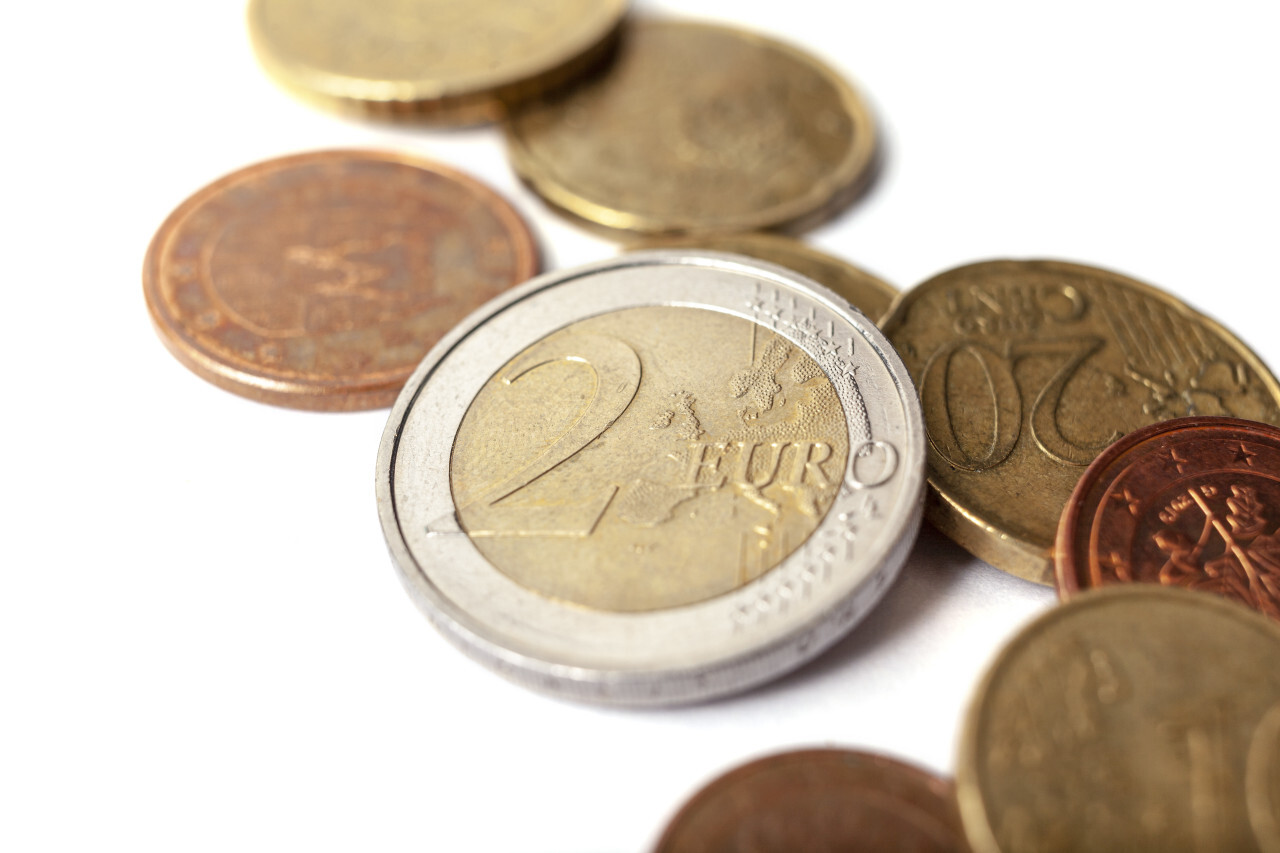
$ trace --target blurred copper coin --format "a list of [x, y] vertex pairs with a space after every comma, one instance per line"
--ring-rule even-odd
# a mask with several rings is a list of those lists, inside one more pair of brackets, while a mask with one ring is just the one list
[[584, 222], [614, 233], [671, 234], [748, 230], [786, 225], [797, 227], [834, 212], [852, 199], [869, 173], [875, 149], [875, 132], [869, 111], [849, 84], [831, 69], [803, 51], [762, 36], [726, 27], [678, 21], [639, 20], [623, 29], [617, 55], [605, 73], [562, 94], [525, 105], [511, 114], [508, 127], [509, 150], [514, 168], [550, 204]]
[[1146, 582], [1212, 592], [1231, 598], [1275, 619], [1280, 619], [1280, 429], [1266, 424], [1227, 418], [1184, 418], [1156, 424], [1131, 433], [1103, 452], [1084, 473], [1061, 519], [1055, 553], [1058, 592], [1064, 599], [1082, 590], [1117, 583]]
[[883, 756], [837, 749], [818, 749], [784, 753], [753, 761], [719, 777], [693, 796], [670, 823], [655, 848], [655, 853], [841, 853], [848, 851], [898, 851], [916, 853], [955, 853], [968, 850], [959, 822], [952, 784], [909, 765]]
[[1104, 449], [1129, 431], [1179, 416], [1228, 416], [1280, 423], [1280, 384], [1259, 357], [1226, 328], [1157, 288], [1107, 270], [1056, 261], [990, 261], [950, 270], [903, 294], [882, 324], [919, 387], [928, 431], [931, 496], [926, 517], [965, 548], [997, 568], [1036, 583], [1053, 585], [1052, 549], [1061, 513], [1085, 468]]
[[1135, 584], [1088, 591], [1034, 620], [1003, 649], [982, 680], [965, 718], [956, 768], [957, 797], [967, 839], [977, 853], [1120, 851], [1275, 853], [1280, 844], [1280, 626], [1229, 600], [1153, 584]]
[[505, 200], [479, 182], [443, 166], [397, 154], [366, 151], [323, 151], [275, 159], [234, 172], [199, 191], [172, 212], [154, 237], [144, 262], [143, 281], [148, 308], [162, 341], [183, 364], [217, 386], [262, 402], [311, 410], [357, 410], [389, 405], [428, 349], [462, 317], [493, 296], [535, 274], [538, 264], [535, 242], [525, 222]]
[[735, 233], [665, 238], [644, 241], [640, 246], [647, 248], [698, 248], [740, 254], [777, 264], [807, 277], [829, 288], [869, 318], [877, 322], [884, 317], [898, 292], [896, 288], [873, 275], [849, 263], [819, 251], [796, 239], [777, 234], [762, 232]]
[[627, 7], [626, 0], [417, 0], [250, 0], [247, 20], [255, 52], [268, 73], [289, 90], [322, 106], [392, 117], [420, 117], [443, 123], [469, 123], [500, 118], [508, 105], [566, 83], [606, 57]]

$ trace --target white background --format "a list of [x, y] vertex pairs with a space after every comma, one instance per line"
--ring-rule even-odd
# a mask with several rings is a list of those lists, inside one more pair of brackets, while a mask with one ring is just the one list
[[[1051, 592], [1002, 575], [927, 532], [886, 600], [860, 628], [814, 664], [762, 690], [697, 708], [642, 712], [573, 706], [511, 686], [450, 648], [413, 608], [387, 558], [373, 503], [373, 467], [385, 411], [346, 415], [300, 413], [245, 401], [197, 379], [166, 353], [150, 327], [140, 285], [141, 260], [155, 227], [187, 195], [224, 173], [283, 153], [337, 146], [389, 147], [430, 156], [483, 177], [532, 220], [552, 268], [610, 256], [613, 247], [554, 217], [511, 175], [496, 130], [422, 131], [339, 119], [294, 101], [263, 76], [249, 51], [240, 2], [127, 0], [113, 3], [23, 3], [7, 12], [0, 64], [6, 93], [0, 214], [3, 218], [4, 517], [0, 573], [0, 848], [16, 850], [397, 850], [640, 853], [694, 788], [738, 762], [779, 749], [822, 743], [873, 748], [949, 773], [964, 703], [988, 659], [1023, 621], [1052, 604]], [[885, 169], [871, 194], [809, 239], [904, 288], [960, 263], [1003, 257], [1053, 257], [1108, 267], [1167, 288], [1228, 325], [1272, 364], [1280, 363], [1276, 310], [1280, 129], [1280, 7], [1273, 3], [1078, 2], [1070, 4], [692, 0], [639, 4], [642, 10], [731, 21], [802, 44], [856, 81], [873, 106], [885, 138]]]

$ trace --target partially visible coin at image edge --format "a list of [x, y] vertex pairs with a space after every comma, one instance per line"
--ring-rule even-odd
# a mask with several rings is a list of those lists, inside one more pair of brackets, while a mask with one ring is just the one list
[[853, 850], [908, 850], [917, 853], [966, 853], [968, 849], [961, 828], [951, 783], [910, 765], [879, 755], [843, 749], [814, 749], [783, 753], [758, 759], [727, 772], [695, 793], [672, 819], [654, 849], [654, 853], [842, 853]]
[[1228, 418], [1183, 418], [1159, 423], [1130, 433], [1101, 454], [1085, 472], [1072, 495], [1060, 522], [1055, 553], [1057, 588], [1064, 599], [1082, 590], [1120, 583], [1146, 582], [1216, 593], [1280, 621], [1280, 429], [1267, 424]]
[[537, 247], [526, 223], [506, 201], [475, 179], [427, 161], [392, 153], [338, 150], [300, 154], [259, 163], [223, 177], [189, 197], [159, 228], [144, 259], [143, 286], [152, 319], [163, 343], [186, 367], [219, 387], [265, 403], [312, 410], [356, 410], [389, 405], [430, 346], [465, 315], [485, 301], [538, 272]]
[[1130, 851], [1276, 853], [1280, 845], [1280, 626], [1236, 603], [1211, 595], [1147, 583], [1087, 591], [1042, 615], [1016, 635], [993, 661], [972, 699], [961, 734], [956, 773], [957, 796], [965, 832], [975, 853], [1020, 853], [1024, 851]]
[[408, 3], [394, 0], [251, 0], [248, 11], [249, 30], [257, 57], [269, 74], [289, 90], [323, 106], [390, 117], [425, 118], [437, 123], [462, 124], [499, 119], [509, 106], [570, 81], [606, 59], [628, 5], [626, 0], [559, 0], [549, 3], [529, 3], [522, 0], [472, 0], [466, 4], [429, 0]]

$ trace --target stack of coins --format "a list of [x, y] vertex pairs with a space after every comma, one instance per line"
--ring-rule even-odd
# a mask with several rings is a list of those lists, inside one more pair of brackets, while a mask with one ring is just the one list
[[393, 407], [376, 462], [378, 509], [394, 562], [410, 595], [448, 640], [520, 685], [571, 699], [627, 706], [707, 701], [773, 679], [827, 649], [875, 605], [903, 566], [923, 516], [977, 557], [1030, 582], [1056, 585], [1065, 602], [1019, 633], [990, 668], [965, 719], [955, 784], [881, 755], [815, 749], [756, 760], [709, 784], [675, 817], [656, 850], [962, 850], [1280, 850], [1280, 429], [1280, 385], [1259, 358], [1225, 328], [1157, 288], [1103, 269], [1055, 261], [986, 261], [949, 270], [905, 293], [790, 236], [847, 208], [875, 176], [878, 134], [861, 96], [825, 64], [794, 47], [734, 28], [671, 20], [626, 20], [626, 3], [396, 0], [356, 3], [252, 0], [248, 28], [263, 68], [290, 90], [331, 109], [444, 125], [502, 120], [513, 169], [554, 211], [640, 251], [539, 277], [537, 242], [517, 210], [487, 187], [447, 166], [391, 152], [325, 151], [274, 159], [236, 172], [195, 193], [157, 231], [142, 276], [152, 320], [173, 355], [212, 384], [262, 402], [318, 410]]

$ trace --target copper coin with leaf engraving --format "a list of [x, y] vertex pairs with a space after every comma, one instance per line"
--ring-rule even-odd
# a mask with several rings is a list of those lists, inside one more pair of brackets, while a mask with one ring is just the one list
[[1181, 416], [1230, 416], [1280, 423], [1280, 384], [1259, 357], [1224, 327], [1170, 295], [1142, 282], [1102, 269], [1055, 261], [990, 261], [949, 270], [902, 295], [882, 325], [919, 386], [928, 431], [931, 501], [926, 513], [933, 523], [976, 556], [1011, 574], [1045, 585], [1053, 584], [1052, 550], [1061, 513], [1085, 467], [1104, 449], [1125, 434], [1148, 424]]
[[174, 211], [156, 233], [146, 257], [142, 281], [151, 316], [163, 342], [184, 365], [221, 388], [267, 403], [314, 410], [355, 410], [389, 405], [428, 349], [461, 318], [488, 299], [535, 274], [538, 264], [535, 242], [525, 222], [505, 200], [474, 179], [432, 162], [392, 153], [338, 150], [309, 153], [268, 161], [232, 173], [197, 192]]
[[1131, 433], [1102, 453], [1084, 473], [1061, 519], [1055, 552], [1058, 588], [1064, 599], [1084, 589], [1120, 583], [1147, 582], [1215, 593], [1238, 601], [1280, 621], [1280, 429], [1266, 424], [1227, 418], [1185, 418], [1163, 422]]
[[997, 657], [976, 692], [963, 726], [956, 772], [957, 797], [966, 835], [976, 853], [1075, 853], [1079, 851], [1159, 851], [1163, 853], [1273, 853], [1280, 850], [1280, 626], [1227, 599], [1151, 584], [1135, 584], [1088, 591], [1049, 611], [1022, 630]]
[[968, 850], [959, 821], [951, 782], [885, 756], [841, 749], [814, 749], [773, 755], [736, 768], [707, 785], [689, 800], [666, 828], [654, 853], [845, 853], [849, 851], [901, 851], [905, 853], [961, 853]]

